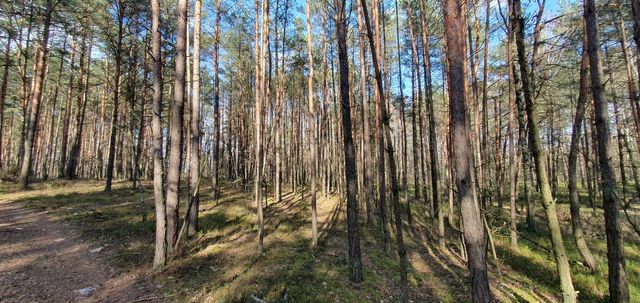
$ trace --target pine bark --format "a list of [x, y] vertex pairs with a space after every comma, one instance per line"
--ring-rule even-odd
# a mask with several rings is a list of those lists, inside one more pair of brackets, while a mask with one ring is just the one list
[[349, 64], [347, 42], [347, 32], [345, 0], [334, 0], [336, 33], [338, 50], [339, 68], [340, 83], [339, 81], [341, 107], [344, 156], [344, 168], [346, 188], [347, 214], [348, 253], [349, 259], [350, 280], [355, 283], [359, 283], [363, 281], [363, 272], [360, 248], [360, 240], [358, 220], [357, 187], [356, 164], [355, 150], [353, 142], [350, 105]]
[[580, 139], [588, 95], [588, 74], [589, 66], [588, 55], [586, 49], [586, 34], [585, 37], [580, 69], [579, 92], [572, 132], [568, 160], [568, 185], [572, 226], [575, 241], [579, 252], [587, 267], [592, 271], [596, 271], [598, 266], [597, 261], [592, 254], [586, 242], [580, 214], [580, 206], [581, 208], [580, 198], [577, 187], [577, 161], [579, 149]]
[[178, 236], [179, 200], [180, 171], [183, 146], [183, 133], [182, 135], [184, 116], [185, 90], [186, 84], [185, 79], [187, 71], [186, 68], [186, 47], [188, 0], [179, 0], [177, 8], [178, 17], [177, 20], [177, 36], [175, 62], [175, 73], [173, 87], [173, 98], [171, 106], [171, 121], [169, 133], [170, 138], [169, 155], [167, 174], [166, 208], [167, 226], [167, 254], [172, 254]]
[[53, 3], [49, 0], [46, 5], [46, 11], [44, 14], [44, 22], [42, 34], [42, 38], [38, 46], [36, 61], [34, 71], [34, 75], [33, 84], [31, 88], [30, 99], [31, 108], [26, 138], [24, 145], [24, 155], [19, 180], [19, 185], [21, 190], [27, 190], [28, 186], [28, 179], [31, 173], [31, 166], [33, 159], [33, 147], [36, 136], [37, 125], [40, 113], [40, 107], [42, 99], [43, 89], [47, 69], [48, 47], [50, 32], [51, 21], [53, 12], [57, 3]]
[[609, 301], [614, 302], [629, 302], [630, 298], [621, 231], [617, 198], [615, 192], [616, 180], [611, 159], [609, 120], [607, 102], [604, 97], [603, 76], [603, 71], [597, 20], [597, 14], [594, 0], [584, 0], [584, 15], [587, 36], [590, 74], [591, 78], [591, 89], [594, 101], [594, 108], [597, 139], [597, 147], [601, 179], [601, 185], [605, 222], [607, 245], [608, 275], [609, 285]]
[[447, 46], [446, 54], [449, 70], [448, 76], [450, 120], [450, 134], [452, 142], [452, 158], [455, 169], [455, 180], [457, 192], [457, 198], [460, 204], [464, 231], [463, 237], [466, 249], [468, 266], [472, 291], [471, 298], [473, 302], [491, 302], [491, 296], [489, 288], [486, 255], [486, 248], [487, 238], [483, 224], [477, 199], [474, 193], [471, 170], [474, 166], [469, 126], [467, 119], [468, 112], [467, 103], [467, 64], [466, 59], [465, 24], [466, 2], [458, 0], [447, 0], [443, 3], [445, 31], [445, 38]]

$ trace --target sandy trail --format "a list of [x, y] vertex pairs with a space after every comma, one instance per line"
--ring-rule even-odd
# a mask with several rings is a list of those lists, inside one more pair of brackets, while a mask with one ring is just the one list
[[24, 207], [19, 204], [0, 200], [0, 302], [143, 302], [161, 302], [154, 289], [151, 279], [144, 279], [145, 271], [123, 273], [112, 264], [110, 247], [81, 238], [80, 232], [75, 230], [70, 224], [53, 220], [46, 212], [41, 212]]

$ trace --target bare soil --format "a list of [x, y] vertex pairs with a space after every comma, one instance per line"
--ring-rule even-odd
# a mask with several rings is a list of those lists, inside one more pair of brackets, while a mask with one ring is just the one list
[[112, 262], [114, 254], [108, 245], [91, 242], [81, 237], [80, 232], [68, 223], [53, 220], [49, 214], [27, 208], [17, 203], [6, 201], [0, 201], [0, 302], [128, 302], [163, 302], [162, 297], [156, 294], [154, 285], [144, 277], [150, 274], [147, 270], [141, 269], [131, 272], [121, 272]]

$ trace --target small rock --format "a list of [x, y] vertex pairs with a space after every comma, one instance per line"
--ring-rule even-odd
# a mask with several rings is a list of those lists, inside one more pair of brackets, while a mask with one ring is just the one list
[[100, 247], [90, 250], [91, 253], [98, 253], [104, 249], [104, 247]]
[[84, 296], [88, 296], [95, 292], [97, 288], [97, 286], [92, 286], [88, 287], [77, 290], [76, 291], [79, 295]]

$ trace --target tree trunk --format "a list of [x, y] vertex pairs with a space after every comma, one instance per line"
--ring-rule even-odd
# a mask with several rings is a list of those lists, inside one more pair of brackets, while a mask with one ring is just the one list
[[313, 46], [313, 39], [311, 23], [310, 0], [306, 0], [306, 11], [308, 39], [309, 73], [308, 86], [309, 126], [309, 140], [311, 141], [310, 166], [310, 189], [312, 230], [312, 246], [316, 247], [318, 238], [317, 223], [316, 196], [316, 172], [317, 152], [318, 150], [316, 138], [315, 121], [316, 120], [315, 105], [313, 97], [314, 89], [313, 81], [314, 73]]
[[169, 158], [167, 170], [166, 217], [167, 215], [167, 253], [172, 254], [178, 236], [179, 202], [180, 172], [183, 144], [183, 137], [182, 132], [183, 128], [185, 95], [186, 57], [186, 45], [188, 0], [179, 0], [177, 8], [178, 17], [177, 20], [177, 36], [175, 62], [175, 72], [173, 90], [173, 98], [171, 108], [171, 121], [169, 133], [170, 137]]
[[449, 70], [448, 78], [451, 133], [453, 155], [452, 160], [455, 167], [455, 175], [457, 195], [460, 204], [464, 229], [464, 241], [467, 253], [468, 266], [472, 289], [472, 302], [491, 302], [491, 296], [489, 288], [486, 258], [486, 248], [487, 238], [483, 224], [477, 199], [474, 193], [471, 171], [474, 167], [473, 154], [467, 117], [467, 69], [465, 45], [465, 21], [466, 3], [458, 0], [446, 0], [443, 5], [444, 14], [445, 34], [447, 49], [446, 53]]
[[153, 83], [152, 120], [152, 125], [153, 140], [151, 152], [153, 157], [154, 173], [153, 181], [156, 218], [156, 226], [155, 249], [153, 265], [155, 269], [160, 269], [166, 264], [167, 243], [166, 209], [164, 191], [164, 172], [162, 148], [162, 128], [161, 124], [162, 118], [161, 114], [162, 110], [163, 84], [161, 52], [160, 11], [159, 0], [151, 0], [151, 12], [152, 22], [151, 33], [152, 37]]
[[615, 194], [616, 181], [611, 160], [609, 120], [607, 102], [604, 98], [604, 92], [602, 79], [603, 71], [600, 48], [595, 0], [585, 0], [584, 15], [588, 44], [589, 63], [591, 78], [591, 88], [594, 101], [598, 154], [601, 177], [601, 183], [607, 243], [607, 248], [609, 292], [611, 302], [629, 302], [630, 299], [621, 232], [618, 207]]
[[211, 167], [212, 191], [212, 198], [217, 199], [219, 188], [218, 180], [219, 176], [219, 172], [218, 172], [220, 164], [219, 155], [220, 133], [220, 118], [219, 73], [219, 57], [220, 35], [220, 25], [221, 15], [220, 2], [223, 0], [216, 0], [216, 15], [214, 41], [213, 63], [214, 81], [214, 114], [213, 147], [212, 154], [213, 152]]
[[529, 130], [528, 135], [531, 151], [535, 166], [537, 179], [543, 200], [542, 203], [546, 213], [547, 219], [547, 225], [550, 231], [554, 255], [559, 275], [564, 302], [576, 302], [576, 293], [573, 286], [568, 260], [561, 233], [556, 208], [556, 202], [552, 195], [547, 172], [544, 162], [544, 154], [541, 145], [537, 119], [535, 111], [535, 107], [531, 90], [529, 74], [525, 50], [524, 37], [524, 20], [520, 0], [513, 0], [512, 5], [513, 13], [512, 20], [516, 37], [517, 52], [524, 95], [528, 126]]
[[30, 114], [26, 139], [24, 146], [24, 155], [19, 179], [19, 183], [21, 190], [27, 190], [28, 186], [28, 180], [31, 170], [33, 147], [36, 135], [37, 125], [39, 118], [43, 89], [47, 68], [48, 47], [51, 21], [52, 15], [56, 5], [50, 1], [47, 1], [46, 10], [44, 17], [44, 26], [42, 34], [42, 39], [38, 48], [34, 72], [34, 77], [30, 97], [31, 110]]
[[578, 192], [576, 176], [577, 172], [577, 165], [578, 151], [581, 135], [585, 109], [588, 96], [588, 71], [589, 67], [588, 56], [586, 49], [586, 35], [585, 33], [584, 45], [581, 62], [580, 73], [579, 94], [577, 102], [575, 115], [568, 158], [568, 185], [572, 226], [574, 236], [577, 248], [587, 267], [592, 271], [597, 271], [598, 263], [592, 254], [586, 242], [581, 220], [580, 215], [580, 197]]
[[201, 10], [202, 0], [195, 0], [194, 23], [193, 68], [193, 76], [191, 106], [191, 139], [191, 154], [190, 159], [191, 163], [190, 172], [190, 187], [194, 192], [190, 194], [189, 218], [188, 223], [187, 234], [191, 236], [195, 235], [198, 229], [199, 198], [200, 166], [200, 74], [200, 46], [201, 24]]
[[347, 34], [345, 2], [342, 0], [334, 0], [335, 18], [339, 65], [340, 71], [340, 95], [342, 110], [342, 121], [344, 156], [344, 165], [347, 199], [347, 218], [348, 248], [350, 276], [350, 280], [355, 283], [359, 283], [363, 281], [363, 272], [360, 248], [360, 239], [358, 221], [357, 187], [356, 172], [356, 160], [352, 132], [349, 89], [349, 64], [347, 42], [346, 44]]
[[358, 22], [358, 37], [360, 60], [360, 86], [363, 117], [363, 142], [362, 151], [365, 155], [362, 167], [364, 179], [362, 183], [365, 188], [365, 195], [364, 195], [366, 211], [367, 224], [371, 226], [373, 223], [373, 207], [371, 202], [374, 198], [373, 188], [373, 172], [371, 168], [374, 166], [370, 150], [371, 146], [370, 141], [370, 113], [367, 89], [367, 75], [366, 46], [363, 38], [365, 34], [364, 24], [362, 18], [362, 9], [360, 3], [357, 4]]
[[[380, 112], [380, 125], [384, 129], [386, 145], [385, 148], [380, 150], [380, 158], [384, 159], [383, 151], [386, 150], [387, 156], [389, 161], [391, 184], [391, 204], [395, 214], [396, 237], [400, 262], [400, 277], [401, 283], [400, 298], [400, 302], [409, 302], [408, 296], [407, 263], [408, 263], [403, 238], [403, 229], [402, 218], [400, 214], [399, 195], [399, 183], [397, 177], [397, 171], [393, 147], [389, 122], [389, 118], [385, 103], [382, 99], [384, 95], [382, 76], [378, 59], [378, 50], [374, 42], [374, 38], [369, 19], [366, 0], [362, 0], [361, 2], [370, 48], [376, 82], [376, 88], [379, 96], [378, 109]], [[384, 182], [384, 170], [381, 184], [382, 189]], [[377, 5], [376, 0], [373, 5]], [[381, 208], [385, 205], [381, 203]], [[383, 193], [380, 198], [384, 197]]]
[[117, 133], [118, 127], [118, 110], [120, 98], [120, 83], [122, 59], [122, 47], [124, 32], [125, 4], [124, 0], [118, 0], [117, 8], [118, 28], [118, 34], [115, 49], [115, 63], [114, 86], [114, 90], [112, 114], [110, 126], [111, 130], [110, 132], [109, 151], [106, 170], [104, 191], [108, 192], [111, 191], [115, 158]]
[[[81, 144], [82, 132], [84, 124], [84, 119], [88, 94], [88, 83], [91, 59], [91, 49], [89, 45], [88, 55], [87, 54], [87, 30], [85, 26], [84, 32], [82, 37], [81, 48], [79, 63], [78, 88], [79, 92], [76, 104], [76, 132], [73, 138], [71, 148], [65, 170], [65, 179], [71, 180], [76, 178], [76, 170], [79, 160]], [[86, 68], [85, 65], [85, 58], [88, 58]]]
[[[4, 109], [6, 100], [6, 96], [8, 83], [9, 67], [11, 64], [11, 47], [12, 33], [8, 32], [6, 45], [5, 50], [5, 56], [4, 61], [5, 65], [3, 71], [2, 83], [0, 89], [0, 169], [4, 168], [4, 163], [2, 159], [3, 141], [3, 133]], [[60, 62], [63, 62], [62, 57]], [[56, 94], [57, 92], [57, 86], [56, 88]]]

